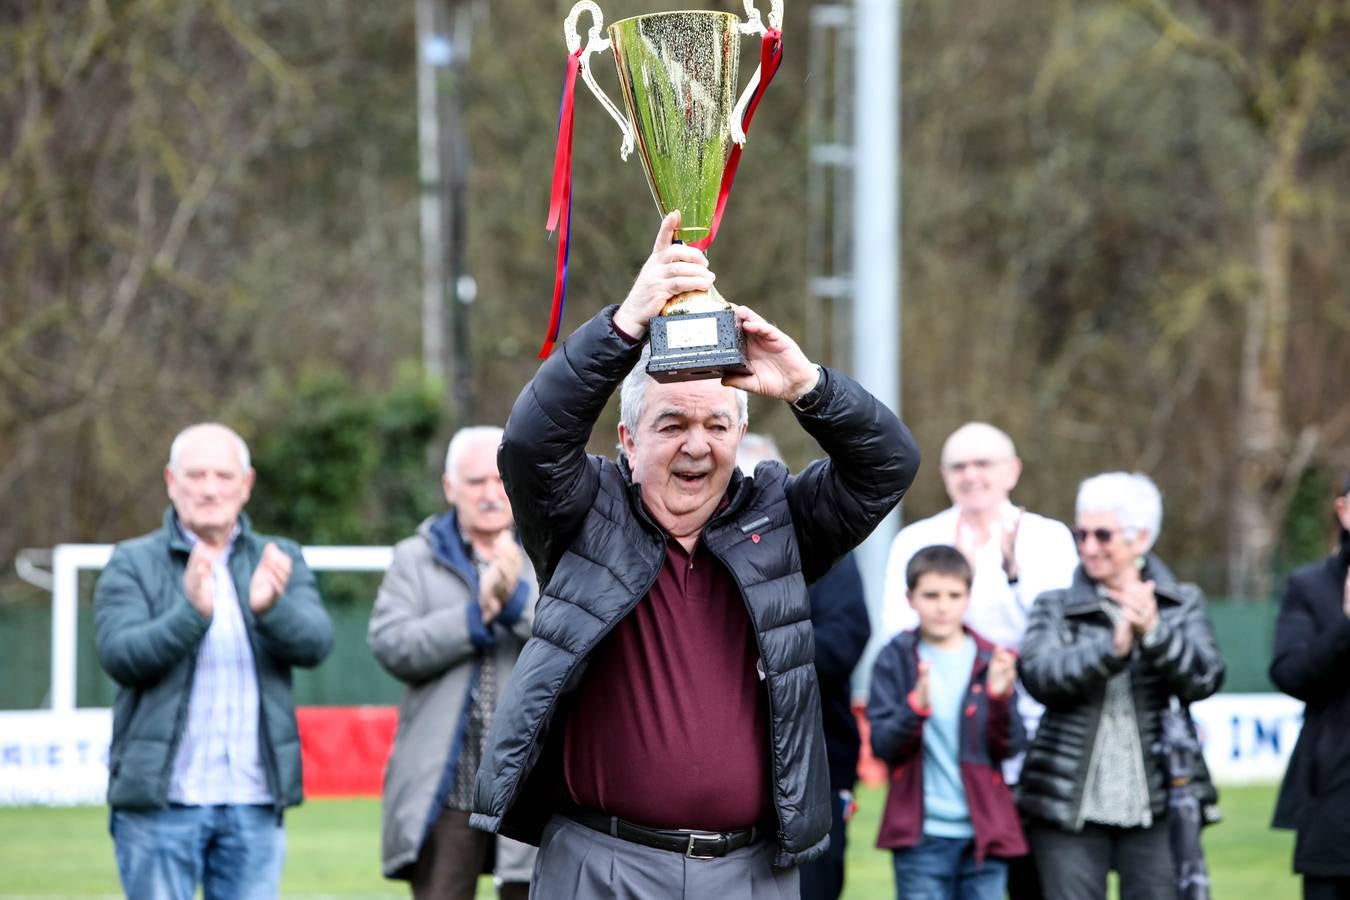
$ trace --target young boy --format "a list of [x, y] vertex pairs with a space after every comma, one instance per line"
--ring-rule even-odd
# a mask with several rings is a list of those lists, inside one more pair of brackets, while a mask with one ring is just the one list
[[1024, 731], [1014, 709], [1015, 656], [1009, 649], [997, 648], [963, 625], [973, 573], [964, 555], [953, 547], [937, 544], [915, 553], [907, 567], [907, 599], [918, 615], [918, 628], [895, 636], [879, 653], [872, 676], [868, 709], [873, 753], [890, 768], [890, 784], [877, 844], [893, 851], [897, 897], [963, 900], [1002, 900], [1007, 874], [1006, 858], [1028, 852], [1010, 790], [1002, 780], [1000, 761], [1021, 749]]

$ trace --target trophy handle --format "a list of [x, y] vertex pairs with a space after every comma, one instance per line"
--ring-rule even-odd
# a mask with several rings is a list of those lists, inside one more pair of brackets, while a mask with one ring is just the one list
[[[744, 0], [744, 4], [747, 20], [738, 27], [742, 34], [765, 34], [769, 28], [781, 30], [783, 14], [783, 0], [771, 0], [771, 7], [768, 16], [769, 26], [765, 27], [753, 0]], [[757, 66], [754, 74], [736, 102], [730, 118], [729, 127], [731, 139], [735, 144], [743, 146], [747, 139], [741, 124], [746, 107], [761, 82], [761, 67]]]
[[[597, 83], [591, 70], [588, 59], [591, 54], [611, 49], [611, 40], [602, 36], [604, 23], [602, 11], [593, 0], [580, 0], [572, 8], [564, 23], [564, 32], [569, 53], [575, 54], [581, 46], [580, 38], [577, 29], [577, 21], [582, 12], [590, 13], [592, 21], [586, 45], [579, 58], [579, 67], [583, 79], [591, 91], [619, 126], [622, 135], [621, 158], [626, 161], [634, 147], [633, 129], [628, 120]], [[782, 0], [774, 0], [780, 4]]]

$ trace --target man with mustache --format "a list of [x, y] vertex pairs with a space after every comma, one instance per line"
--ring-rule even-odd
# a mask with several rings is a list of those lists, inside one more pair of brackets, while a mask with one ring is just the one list
[[[824, 854], [832, 819], [807, 586], [870, 533], [911, 484], [919, 459], [913, 439], [895, 415], [842, 372], [814, 366], [786, 334], [747, 308], [738, 307], [751, 373], [717, 380], [658, 383], [647, 375], [642, 357], [649, 320], [678, 293], [709, 290], [714, 278], [701, 251], [674, 241], [679, 214], [664, 219], [651, 254], [622, 305], [601, 310], [546, 361], [519, 396], [505, 430], [499, 461], [523, 541], [543, 584], [535, 628], [502, 699], [479, 775], [473, 825], [541, 844], [533, 884], [534, 899], [608, 897], [797, 897], [797, 865]], [[780, 462], [762, 462], [748, 478], [736, 469], [736, 452], [747, 425], [746, 391], [789, 403], [800, 424], [829, 455], [792, 476]], [[621, 382], [618, 461], [586, 454], [592, 428]]]
[[472, 900], [480, 872], [495, 871], [502, 900], [526, 900], [535, 850], [506, 838], [498, 839], [468, 826], [474, 780], [498, 697], [530, 630], [536, 593], [533, 570], [515, 539], [511, 507], [498, 472], [496, 456], [503, 430], [482, 425], [459, 430], [449, 443], [442, 484], [450, 512], [424, 521], [416, 534], [397, 544], [374, 605], [368, 631], [368, 645], [384, 668], [407, 685], [395, 744], [387, 766], [383, 799], [382, 862], [386, 877], [408, 880], [414, 897]]

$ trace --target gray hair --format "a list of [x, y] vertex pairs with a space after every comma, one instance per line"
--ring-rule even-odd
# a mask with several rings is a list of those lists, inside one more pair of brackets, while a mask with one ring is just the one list
[[762, 461], [771, 460], [780, 462], [784, 461], [774, 438], [770, 435], [752, 432], [746, 432], [743, 436], [737, 451], [737, 465], [745, 475], [752, 475], [757, 465]]
[[479, 425], [461, 428], [453, 435], [447, 449], [444, 473], [454, 479], [457, 466], [471, 444], [490, 440], [494, 446], [500, 446], [503, 438], [503, 429], [496, 426]]
[[[647, 388], [654, 380], [645, 372], [650, 356], [650, 344], [644, 344], [639, 360], [623, 381], [620, 391], [620, 420], [630, 435], [636, 438], [638, 425], [645, 408], [645, 400]], [[735, 391], [739, 415], [738, 424], [745, 425], [748, 421], [748, 394], [738, 387]]]
[[205, 422], [188, 426], [178, 433], [171, 444], [168, 465], [177, 474], [183, 450], [188, 441], [204, 430], [221, 430], [227, 433], [235, 443], [241, 471], [246, 472], [250, 469], [251, 458], [248, 446], [242, 437], [228, 426], [214, 422]]
[[1149, 536], [1147, 550], [1156, 542], [1161, 526], [1163, 510], [1162, 496], [1155, 483], [1147, 476], [1141, 473], [1111, 472], [1088, 478], [1080, 484], [1076, 502], [1076, 515], [1081, 516], [1092, 512], [1113, 514], [1127, 534], [1146, 530]]

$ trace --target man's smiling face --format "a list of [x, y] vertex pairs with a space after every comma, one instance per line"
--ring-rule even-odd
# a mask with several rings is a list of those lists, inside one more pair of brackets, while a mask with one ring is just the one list
[[636, 435], [620, 424], [619, 437], [630, 464], [634, 482], [642, 485], [643, 500], [660, 525], [673, 531], [677, 521], [695, 520], [699, 528], [711, 517], [727, 487], [735, 466], [736, 453], [746, 425], [740, 419], [737, 392], [713, 379], [687, 382], [648, 384]]

